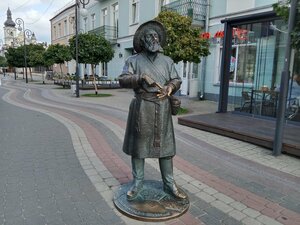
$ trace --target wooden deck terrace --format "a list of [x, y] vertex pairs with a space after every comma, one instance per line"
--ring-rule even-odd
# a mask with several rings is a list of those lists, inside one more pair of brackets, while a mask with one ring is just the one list
[[[249, 116], [229, 112], [227, 113], [216, 113], [197, 115], [185, 116], [177, 118], [179, 124], [226, 136], [261, 146], [268, 148], [272, 150], [276, 126], [276, 121], [271, 119], [257, 118]], [[284, 125], [284, 129], [283, 146], [282, 152], [286, 153], [300, 157], [300, 125], [296, 124], [291, 124], [289, 123]]]

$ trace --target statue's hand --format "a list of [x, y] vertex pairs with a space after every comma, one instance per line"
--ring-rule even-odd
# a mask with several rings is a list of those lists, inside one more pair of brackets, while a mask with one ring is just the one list
[[157, 95], [158, 98], [160, 99], [170, 96], [172, 92], [173, 91], [172, 86], [168, 85], [166, 86], [165, 86], [161, 89], [160, 89], [158, 94]]

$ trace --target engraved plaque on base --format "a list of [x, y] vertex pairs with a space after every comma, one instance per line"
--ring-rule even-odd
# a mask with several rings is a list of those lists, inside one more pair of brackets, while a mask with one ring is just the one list
[[188, 198], [183, 200], [176, 198], [169, 194], [163, 191], [162, 182], [149, 180], [151, 181], [144, 181], [144, 185], [143, 188], [138, 195], [134, 200], [128, 201], [126, 194], [130, 187], [131, 187], [132, 183], [123, 184], [116, 192], [114, 198], [114, 203], [117, 209], [122, 213], [130, 217], [138, 220], [147, 221], [163, 221], [175, 218], [180, 216], [185, 213], [188, 209], [190, 204]]

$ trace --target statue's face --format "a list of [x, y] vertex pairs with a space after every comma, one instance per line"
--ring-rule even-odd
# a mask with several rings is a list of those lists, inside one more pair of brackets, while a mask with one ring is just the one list
[[152, 52], [157, 52], [161, 50], [160, 42], [159, 37], [156, 31], [150, 29], [146, 32], [144, 37], [142, 41], [143, 41], [143, 45], [146, 50]]

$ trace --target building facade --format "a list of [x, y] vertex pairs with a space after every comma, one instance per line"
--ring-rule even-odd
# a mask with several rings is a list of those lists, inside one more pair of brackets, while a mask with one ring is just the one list
[[[75, 2], [71, 1], [61, 9], [58, 11], [54, 17], [50, 19], [51, 29], [51, 44], [57, 44], [68, 45], [68, 42], [71, 37], [75, 35]], [[63, 65], [62, 66], [62, 70], [63, 74], [74, 74], [75, 72], [75, 60], [70, 60], [72, 61], [67, 62]], [[60, 66], [54, 63], [53, 68], [53, 72], [57, 73], [61, 73]]]
[[[80, 31], [85, 32], [90, 32], [102, 35], [110, 41], [115, 53], [114, 58], [108, 63], [101, 63], [96, 69], [96, 74], [113, 79], [119, 75], [126, 59], [133, 54], [133, 36], [137, 28], [143, 23], [154, 18], [163, 10], [173, 10], [183, 15], [192, 17], [194, 26], [200, 27], [210, 43], [210, 55], [202, 59], [200, 64], [188, 63], [178, 63], [177, 69], [183, 81], [180, 94], [188, 97], [218, 101], [225, 105], [229, 111], [235, 111], [243, 113], [249, 113], [253, 115], [275, 117], [277, 108], [278, 91], [283, 68], [287, 34], [287, 24], [274, 14], [272, 4], [277, 3], [277, 0], [171, 0], [157, 0], [153, 1], [141, 0], [96, 0], [91, 2], [86, 6], [88, 13], [85, 17], [80, 16]], [[293, 53], [291, 69], [294, 73], [299, 73], [299, 57]], [[230, 24], [230, 34], [225, 46], [229, 46], [229, 50], [224, 50], [225, 28]], [[90, 73], [89, 65], [81, 66], [81, 75]], [[224, 77], [226, 82], [226, 88], [224, 93]], [[223, 71], [227, 65], [229, 71]], [[291, 82], [290, 95], [293, 91]], [[226, 99], [219, 98], [226, 94]]]

